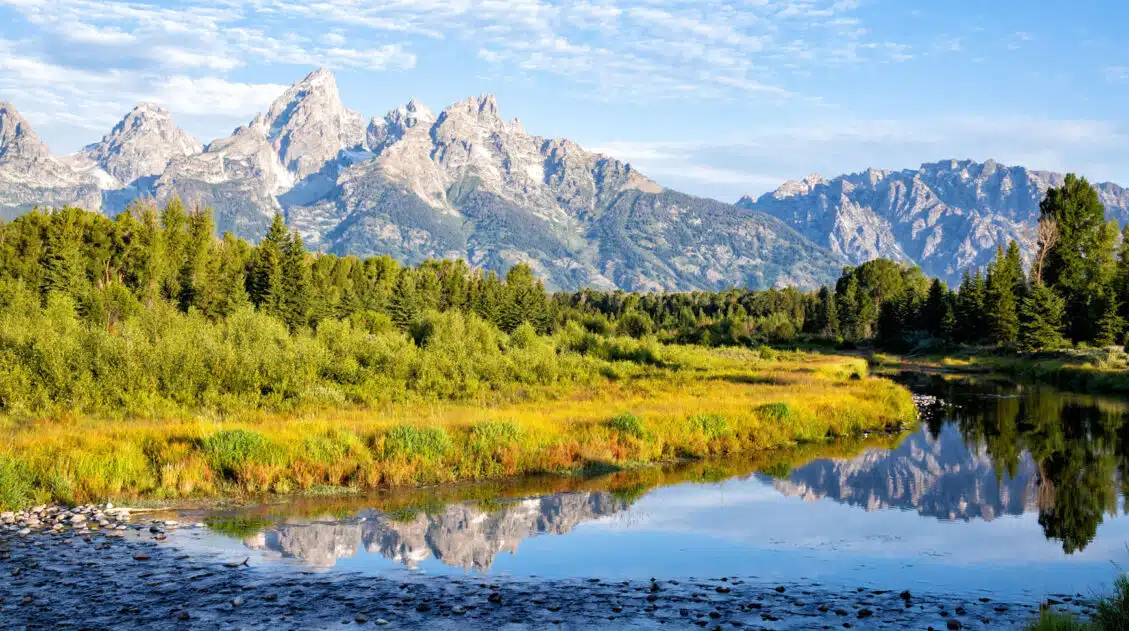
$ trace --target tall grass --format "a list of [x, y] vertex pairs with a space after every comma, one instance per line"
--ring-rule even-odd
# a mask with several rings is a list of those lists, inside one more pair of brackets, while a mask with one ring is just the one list
[[[416, 392], [407, 380], [400, 383], [402, 397], [375, 400], [371, 405], [231, 406], [228, 412], [206, 406], [192, 410], [174, 405], [149, 414], [69, 414], [61, 416], [10, 416], [0, 418], [0, 506], [11, 508], [54, 499], [78, 502], [111, 499], [169, 499], [308, 490], [328, 485], [361, 489], [493, 479], [535, 473], [560, 473], [740, 453], [757, 453], [912, 422], [915, 412], [907, 390], [891, 382], [875, 378], [851, 379], [850, 375], [866, 372], [863, 359], [798, 353], [765, 354], [757, 350], [659, 346], [663, 366], [626, 360], [597, 360], [565, 350], [567, 342], [558, 346], [562, 364], [596, 362], [607, 374], [537, 385], [504, 383], [488, 393], [443, 399]], [[303, 391], [296, 378], [273, 387], [271, 393]], [[213, 388], [200, 401], [226, 394]], [[158, 387], [150, 401], [163, 401]]]
[[1089, 620], [1081, 620], [1071, 615], [1048, 611], [1042, 612], [1040, 618], [1028, 627], [1028, 631], [1123, 631], [1129, 628], [1129, 578], [1121, 574], [1115, 581], [1113, 592], [1098, 601], [1096, 609]]

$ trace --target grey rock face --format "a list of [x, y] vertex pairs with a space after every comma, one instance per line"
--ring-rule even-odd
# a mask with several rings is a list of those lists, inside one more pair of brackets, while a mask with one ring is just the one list
[[95, 177], [74, 169], [53, 157], [39, 138], [11, 104], [0, 102], [0, 218], [7, 219], [38, 206], [53, 207], [68, 205], [80, 205], [93, 210], [101, 209], [101, 189]]
[[[411, 265], [430, 257], [462, 258], [477, 266], [498, 270], [527, 262], [551, 289], [572, 289], [584, 286], [638, 290], [678, 290], [795, 285], [813, 287], [836, 278], [844, 259], [812, 244], [782, 222], [762, 213], [666, 190], [623, 162], [587, 151], [570, 141], [529, 135], [518, 120], [504, 120], [492, 94], [466, 99], [436, 114], [415, 99], [365, 126], [360, 115], [342, 106], [332, 74], [321, 69], [300, 80], [273, 103], [266, 114], [203, 149], [174, 126], [166, 111], [139, 105], [107, 138], [66, 162], [49, 162], [59, 173], [28, 169], [20, 187], [0, 180], [0, 208], [8, 197], [13, 214], [27, 209], [20, 202], [54, 205], [80, 203], [88, 208], [118, 212], [136, 195], [153, 194], [160, 202], [177, 194], [188, 203], [213, 207], [219, 228], [256, 241], [279, 211], [312, 247], [339, 254], [389, 254]], [[51, 161], [41, 143], [21, 140], [20, 152]], [[13, 138], [18, 125], [5, 124]]]
[[[798, 182], [790, 182], [754, 201], [746, 196], [736, 205], [761, 211], [785, 221], [806, 237], [857, 264], [880, 257], [919, 264], [926, 273], [955, 283], [966, 268], [985, 266], [995, 254], [996, 247], [1015, 239], [1028, 257], [1034, 249], [1034, 227], [1039, 217], [1039, 204], [1050, 187], [1063, 185], [1064, 175], [999, 164], [990, 160], [984, 163], [952, 160], [922, 165], [918, 170], [886, 171], [872, 169], [827, 180], [815, 174]], [[1113, 183], [1095, 185], [1111, 219], [1129, 220], [1129, 192]]]
[[122, 185], [128, 185], [139, 178], [160, 175], [174, 159], [199, 153], [202, 149], [201, 143], [176, 126], [168, 111], [152, 103], [142, 103], [133, 109], [98, 143], [86, 147], [77, 157], [80, 161], [75, 164], [81, 168], [83, 160], [95, 164]]

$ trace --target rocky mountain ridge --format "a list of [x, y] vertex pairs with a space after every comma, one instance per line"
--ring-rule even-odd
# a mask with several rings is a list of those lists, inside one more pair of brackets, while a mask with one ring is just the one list
[[810, 288], [834, 279], [844, 261], [769, 215], [668, 190], [616, 159], [587, 151], [571, 141], [530, 135], [517, 119], [504, 120], [492, 94], [463, 100], [436, 114], [415, 99], [369, 122], [342, 104], [333, 74], [318, 69], [287, 90], [266, 111], [228, 136], [203, 146], [174, 125], [168, 112], [150, 104], [137, 106], [102, 141], [66, 158], [54, 158], [10, 105], [0, 110], [0, 218], [14, 216], [36, 206], [78, 205], [113, 216], [138, 197], [154, 197], [159, 203], [174, 196], [215, 209], [217, 229], [255, 240], [264, 234], [273, 214], [282, 212], [289, 225], [301, 232], [309, 247], [340, 254], [389, 255], [411, 264], [430, 258], [462, 258], [478, 267], [500, 270], [525, 262], [553, 289], [596, 288], [637, 290], [680, 290], [797, 285]]
[[[1063, 185], [1064, 174], [1003, 165], [991, 160], [981, 163], [968, 160], [951, 160], [924, 164], [920, 168], [897, 171], [872, 169], [827, 180], [817, 174], [788, 183], [754, 200], [748, 195], [737, 202], [737, 206], [770, 214], [793, 227], [809, 239], [858, 264], [881, 256], [920, 265], [926, 274], [956, 282], [965, 268], [984, 267], [994, 256], [996, 247], [1015, 239], [1028, 257], [1034, 250], [1034, 228], [1039, 216], [1039, 204], [1049, 188]], [[1109, 182], [1094, 184], [1109, 218], [1129, 222], [1129, 190]]]

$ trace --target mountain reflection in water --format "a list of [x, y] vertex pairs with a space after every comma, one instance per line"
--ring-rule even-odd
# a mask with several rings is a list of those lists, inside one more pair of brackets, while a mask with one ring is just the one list
[[[212, 529], [241, 539], [244, 545], [316, 566], [331, 567], [340, 559], [368, 552], [413, 568], [430, 559], [451, 567], [482, 572], [490, 570], [501, 552], [515, 553], [524, 539], [544, 534], [563, 535], [590, 521], [603, 526], [570, 535], [582, 547], [592, 544], [611, 546], [603, 554], [618, 554], [629, 540], [609, 537], [626, 536], [639, 547], [656, 534], [677, 532], [706, 541], [726, 540], [747, 550], [787, 547], [789, 539], [823, 537], [831, 543], [887, 536], [885, 526], [894, 526], [894, 513], [883, 519], [881, 511], [914, 512], [924, 518], [956, 523], [957, 530], [946, 529], [946, 545], [960, 545], [962, 531], [975, 532], [973, 525], [1037, 512], [1038, 526], [1028, 520], [1025, 532], [1041, 528], [1046, 538], [1062, 544], [1063, 559], [1085, 549], [1095, 538], [1100, 523], [1119, 513], [1129, 459], [1129, 407], [1124, 402], [999, 381], [916, 374], [898, 376], [916, 391], [934, 395], [939, 401], [924, 411], [922, 427], [894, 442], [890, 438], [864, 446], [818, 447], [824, 451], [801, 450], [782, 463], [746, 459], [698, 463], [684, 469], [625, 473], [631, 484], [615, 476], [585, 481], [561, 494], [531, 486], [517, 499], [467, 501], [457, 496], [408, 509], [352, 507], [324, 511], [275, 507], [270, 520]], [[829, 512], [812, 507], [802, 535], [785, 524], [790, 517], [765, 515], [765, 503], [733, 504], [737, 495], [711, 494], [711, 487], [758, 496], [754, 489], [764, 489], [770, 496], [795, 496], [826, 506], [824, 500], [860, 508], [875, 516], [857, 533], [840, 523], [818, 526]], [[720, 510], [737, 511], [738, 532], [722, 525]], [[904, 551], [907, 559], [936, 551], [922, 548]], [[787, 508], [788, 514], [804, 520], [803, 504]], [[673, 563], [680, 551], [666, 548], [663, 563]], [[731, 479], [722, 486], [669, 485], [681, 483], [714, 483]], [[561, 545], [556, 554], [576, 554]]]
[[360, 550], [381, 555], [411, 568], [431, 557], [447, 565], [482, 571], [489, 569], [500, 552], [515, 553], [522, 539], [542, 534], [565, 534], [580, 523], [625, 509], [628, 504], [608, 493], [591, 493], [568, 493], [503, 503], [485, 507], [477, 503], [463, 502], [448, 505], [437, 511], [395, 516], [368, 510], [344, 520], [328, 522], [280, 523], [262, 532], [245, 538], [244, 543], [253, 549], [267, 549], [312, 565], [331, 566], [339, 559], [356, 555]]

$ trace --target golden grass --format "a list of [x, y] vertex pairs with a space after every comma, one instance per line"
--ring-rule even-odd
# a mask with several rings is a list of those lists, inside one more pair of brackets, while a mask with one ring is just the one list
[[[188, 418], [1, 420], [0, 508], [53, 500], [69, 502], [184, 498], [302, 491], [328, 485], [364, 489], [504, 478], [526, 474], [571, 472], [598, 467], [625, 467], [735, 453], [763, 452], [913, 422], [914, 408], [907, 390], [888, 381], [867, 376], [864, 359], [801, 353], [764, 354], [744, 349], [710, 350], [694, 347], [667, 347], [667, 365], [628, 379], [606, 379], [593, 386], [517, 391], [482, 402], [389, 404], [375, 409], [323, 409], [287, 414], [253, 413]], [[628, 414], [633, 432], [607, 421]]]

